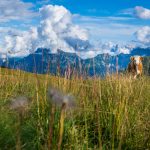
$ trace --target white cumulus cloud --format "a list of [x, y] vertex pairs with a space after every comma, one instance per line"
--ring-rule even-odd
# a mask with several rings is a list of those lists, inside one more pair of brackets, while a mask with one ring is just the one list
[[137, 18], [142, 19], [146, 19], [144, 20], [149, 19], [150, 19], [150, 9], [142, 7], [143, 6], [137, 6], [133, 8], [129, 8], [121, 11], [121, 14], [128, 15], [130, 15]]
[[90, 51], [90, 49], [87, 51], [81, 51], [77, 52], [77, 55], [84, 59], [91, 58], [92, 58], [98, 55], [99, 54], [104, 54], [117, 55], [121, 53], [125, 54], [129, 54], [133, 48], [134, 48], [136, 47], [131, 44], [132, 43], [124, 45], [122, 44], [118, 44], [111, 42], [103, 42], [105, 43], [100, 42], [97, 46], [98, 47], [92, 48]]
[[[121, 53], [129, 54], [133, 47], [125, 46], [119, 42], [119, 45], [115, 44], [123, 37], [127, 38], [133, 34], [139, 27], [135, 25], [120, 24], [115, 20], [124, 20], [124, 18], [97, 18], [77, 16], [74, 15], [68, 10], [65, 7], [56, 5], [44, 5], [39, 11], [40, 21], [38, 25], [32, 28], [27, 31], [23, 31], [14, 29], [7, 29], [4, 33], [3, 29], [0, 29], [0, 33], [6, 34], [4, 42], [3, 47], [1, 45], [0, 51], [2, 50], [6, 53], [11, 57], [19, 56], [24, 57], [37, 50], [37, 48], [49, 48], [51, 53], [56, 53], [58, 49], [60, 49], [66, 52], [70, 52], [75, 53], [84, 59], [87, 58], [93, 57], [99, 54], [106, 53], [113, 55]], [[97, 37], [92, 39], [95, 41], [98, 39], [98, 42], [92, 42], [91, 37]], [[107, 42], [112, 39], [117, 39], [117, 41]], [[89, 32], [90, 36], [87, 36]], [[78, 21], [75, 20], [78, 18]], [[104, 39], [104, 41], [101, 40]]]
[[139, 18], [142, 19], [150, 19], [150, 9], [145, 8], [140, 6], [136, 6], [134, 9], [134, 15]]
[[146, 45], [149, 45], [150, 47], [150, 26], [145, 26], [143, 27], [136, 32], [135, 35], [137, 40], [142, 43]]
[[5, 22], [13, 20], [21, 20], [34, 17], [36, 16], [36, 13], [33, 11], [32, 10], [33, 6], [34, 7], [32, 3], [26, 3], [20, 0], [0, 0], [0, 22]]
[[111, 42], [107, 42], [103, 44], [102, 43], [100, 48], [103, 53], [107, 53], [113, 55], [117, 55], [121, 53], [128, 54], [129, 54], [132, 49], [131, 46], [128, 45], [118, 44]]
[[[67, 52], [75, 52], [74, 41], [87, 41], [88, 39], [88, 35], [86, 30], [80, 28], [79, 26], [72, 23], [72, 15], [67, 9], [62, 6], [52, 5], [46, 5], [41, 8], [40, 11], [41, 20], [39, 25], [36, 27], [31, 28], [29, 31], [22, 31], [15, 33], [15, 37], [13, 32], [10, 32], [5, 38], [5, 42], [7, 46], [5, 48], [7, 51], [10, 50], [15, 53], [14, 56], [23, 56], [27, 55], [32, 52], [33, 52], [38, 48], [49, 48], [53, 54], [54, 53], [59, 49], [61, 49]], [[71, 40], [72, 42], [69, 41]]]

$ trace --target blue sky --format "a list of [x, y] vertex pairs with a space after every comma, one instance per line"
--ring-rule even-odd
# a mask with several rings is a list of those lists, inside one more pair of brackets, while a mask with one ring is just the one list
[[[62, 5], [66, 7], [68, 9], [73, 13], [77, 13], [82, 15], [91, 16], [106, 16], [115, 15], [120, 11], [124, 9], [136, 7], [134, 6], [142, 6], [148, 8], [150, 8], [150, 1], [146, 0], [79, 0], [81, 1], [73, 0], [45, 0], [41, 1], [36, 0], [24, 0], [24, 2], [31, 2], [35, 4], [36, 4], [37, 7], [41, 6], [43, 4], [49, 4], [47, 3], [58, 5]], [[41, 2], [41, 5], [40, 3]]]
[[[69, 12], [71, 13], [71, 21], [69, 22], [73, 27], [77, 25], [88, 32], [88, 41], [94, 45], [100, 46], [101, 43], [109, 43], [111, 42], [117, 44], [125, 44], [130, 43], [133, 41], [137, 41], [145, 45], [149, 45], [150, 25], [150, 0], [79, 0], [81, 1], [73, 0], [10, 0], [8, 1], [4, 0], [0, 0], [0, 35], [1, 33], [0, 41], [0, 45], [4, 45], [5, 37], [10, 34], [21, 34], [19, 35], [26, 34], [23, 32], [29, 32], [30, 28], [33, 27], [40, 28], [41, 24], [41, 15], [38, 10], [47, 5], [52, 5], [52, 6], [56, 5], [61, 6]], [[79, 35], [79, 33], [73, 35], [81, 38], [86, 35], [82, 31], [83, 35]], [[73, 29], [77, 32], [81, 30]], [[59, 16], [56, 11], [51, 13], [55, 13]], [[9, 40], [10, 46], [12, 44]]]
[[24, 2], [31, 2], [35, 4], [36, 4], [37, 7], [41, 6], [43, 4], [47, 4], [62, 5], [66, 7], [68, 9], [73, 13], [77, 13], [82, 15], [91, 16], [111, 16], [118, 15], [118, 13], [122, 10], [129, 8], [133, 8], [136, 6], [142, 6], [146, 8], [150, 8], [150, 1], [146, 0], [79, 0], [81, 1], [73, 0], [43, 0], [43, 3], [41, 0], [41, 5], [37, 2], [40, 2], [40, 0], [39, 1], [35, 0], [24, 0]]
[[[96, 26], [102, 29], [99, 31], [103, 30], [103, 26], [104, 27], [104, 31], [106, 31], [106, 27], [108, 24], [108, 30], [114, 27], [115, 26], [110, 26], [112, 23], [117, 24], [115, 23], [122, 25], [123, 30], [124, 32], [124, 28], [133, 28], [133, 32], [135, 31], [134, 28], [136, 29], [137, 28], [145, 25], [149, 25], [150, 21], [148, 20], [142, 20], [138, 18], [134, 18], [132, 15], [124, 14], [122, 12], [128, 9], [133, 8], [137, 6], [141, 6], [145, 8], [150, 8], [150, 1], [146, 0], [91, 0], [79, 0], [81, 1], [73, 0], [23, 0], [23, 2], [27, 3], [31, 3], [34, 5], [30, 9], [36, 12], [38, 12], [40, 7], [44, 5], [52, 4], [53, 5], [61, 5], [68, 9], [72, 14], [78, 14], [82, 16], [78, 20], [78, 16], [76, 19], [75, 17], [75, 23], [80, 24], [81, 26], [89, 29], [88, 22], [90, 26], [90, 29], [92, 24], [95, 29], [95, 25]], [[20, 29], [26, 29], [33, 25], [37, 25], [39, 21], [39, 17], [34, 17], [36, 18], [32, 18], [32, 20], [27, 20], [23, 22], [19, 20], [15, 20], [7, 22], [4, 23], [3, 26], [13, 26], [18, 28], [18, 24]], [[95, 36], [96, 40], [100, 37], [100, 40], [110, 40], [115, 41], [119, 40], [120, 41], [125, 41], [132, 38], [132, 34], [129, 38], [125, 35], [118, 38], [117, 36], [112, 37], [112, 35], [109, 38], [108, 32], [103, 39], [103, 35], [106, 32], [102, 33], [102, 36], [94, 35], [91, 37]], [[89, 17], [87, 21], [85, 23], [84, 21], [80, 19], [84, 17]], [[96, 23], [94, 19], [97, 17], [97, 21]], [[111, 20], [110, 17], [115, 17]], [[109, 32], [112, 34], [114, 33]], [[127, 26], [130, 25], [132, 26]]]

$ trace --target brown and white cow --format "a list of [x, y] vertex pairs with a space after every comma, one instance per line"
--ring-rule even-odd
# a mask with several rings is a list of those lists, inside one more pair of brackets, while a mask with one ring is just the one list
[[130, 57], [130, 59], [131, 60], [129, 64], [128, 65], [128, 72], [131, 73], [134, 77], [135, 79], [138, 75], [142, 75], [143, 65], [142, 63], [143, 57], [139, 56], [134, 56]]

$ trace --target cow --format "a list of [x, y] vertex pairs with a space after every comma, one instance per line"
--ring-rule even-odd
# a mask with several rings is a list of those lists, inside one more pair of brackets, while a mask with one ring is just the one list
[[127, 70], [128, 68], [128, 73], [132, 74], [134, 78], [135, 79], [136, 79], [138, 75], [142, 75], [143, 68], [143, 64], [142, 63], [143, 57], [139, 56], [131, 56], [130, 59], [131, 60], [129, 64], [128, 63], [128, 67]]

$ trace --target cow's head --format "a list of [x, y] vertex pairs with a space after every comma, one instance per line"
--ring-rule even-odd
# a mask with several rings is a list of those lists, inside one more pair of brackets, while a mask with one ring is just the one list
[[142, 63], [143, 57], [139, 56], [133, 56], [130, 58], [133, 63], [135, 67], [134, 67], [136, 70], [136, 75], [142, 74]]
[[131, 57], [130, 58], [132, 62], [133, 60], [134, 64], [134, 65], [138, 66], [141, 62], [142, 64], [143, 57], [139, 56], [133, 56]]

